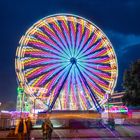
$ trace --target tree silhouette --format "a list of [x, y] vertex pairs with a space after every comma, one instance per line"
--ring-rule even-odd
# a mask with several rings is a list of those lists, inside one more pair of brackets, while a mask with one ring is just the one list
[[140, 106], [140, 60], [138, 60], [132, 64], [131, 65], [129, 69], [124, 72], [123, 82], [123, 86], [125, 90], [125, 95], [124, 95], [122, 100], [125, 105], [130, 106]]

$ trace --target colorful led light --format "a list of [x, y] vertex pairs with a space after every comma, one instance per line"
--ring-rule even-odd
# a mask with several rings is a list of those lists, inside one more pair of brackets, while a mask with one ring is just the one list
[[[17, 75], [20, 82], [24, 83], [24, 87], [26, 92], [34, 97], [42, 97], [49, 94], [51, 98], [45, 99], [50, 101], [50, 108], [55, 107], [54, 105], [57, 99], [57, 96], [60, 96], [63, 91], [63, 96], [61, 96], [62, 104], [62, 109], [66, 109], [69, 110], [74, 109], [78, 110], [97, 109], [104, 104], [106, 95], [113, 93], [117, 78], [117, 61], [115, 53], [111, 44], [108, 39], [105, 35], [99, 28], [89, 21], [78, 16], [65, 14], [58, 15], [54, 15], [42, 19], [33, 25], [20, 40], [20, 47], [18, 47], [16, 54], [16, 63]], [[46, 89], [46, 92], [41, 93], [41, 91], [36, 94], [30, 90], [28, 90], [32, 88], [42, 88]], [[45, 104], [49, 101], [42, 101], [43, 104]]]

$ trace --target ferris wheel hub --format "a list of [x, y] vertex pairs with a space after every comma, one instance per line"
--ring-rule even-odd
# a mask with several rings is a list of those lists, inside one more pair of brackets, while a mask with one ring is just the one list
[[70, 59], [70, 61], [72, 64], [76, 64], [77, 63], [77, 59], [73, 57]]

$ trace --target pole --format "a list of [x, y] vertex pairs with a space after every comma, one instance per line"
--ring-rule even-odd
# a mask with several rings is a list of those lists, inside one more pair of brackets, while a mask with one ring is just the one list
[[109, 119], [109, 96], [108, 98], [108, 121]]
[[22, 116], [23, 104], [23, 93], [21, 93], [21, 111], [20, 118]]
[[35, 116], [35, 111], [36, 99], [38, 98], [35, 98], [34, 101], [34, 118]]

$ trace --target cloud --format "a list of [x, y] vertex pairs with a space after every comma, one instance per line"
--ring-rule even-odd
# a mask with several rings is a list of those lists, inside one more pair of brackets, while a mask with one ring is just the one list
[[131, 47], [138, 45], [140, 46], [140, 35], [130, 34], [126, 34], [119, 32], [110, 31], [106, 31], [107, 36], [108, 36], [112, 43], [117, 53], [119, 53], [119, 55], [122, 55], [127, 52], [130, 48]]
[[140, 34], [126, 34], [123, 32], [117, 32], [113, 30], [106, 30], [105, 32], [108, 37], [110, 40], [115, 50], [117, 56], [118, 62], [118, 70], [119, 68], [118, 80], [116, 88], [116, 90], [121, 90], [123, 89], [121, 85], [122, 85], [123, 80], [123, 76], [124, 70], [129, 68], [130, 64], [137, 60], [138, 59], [140, 59]]

